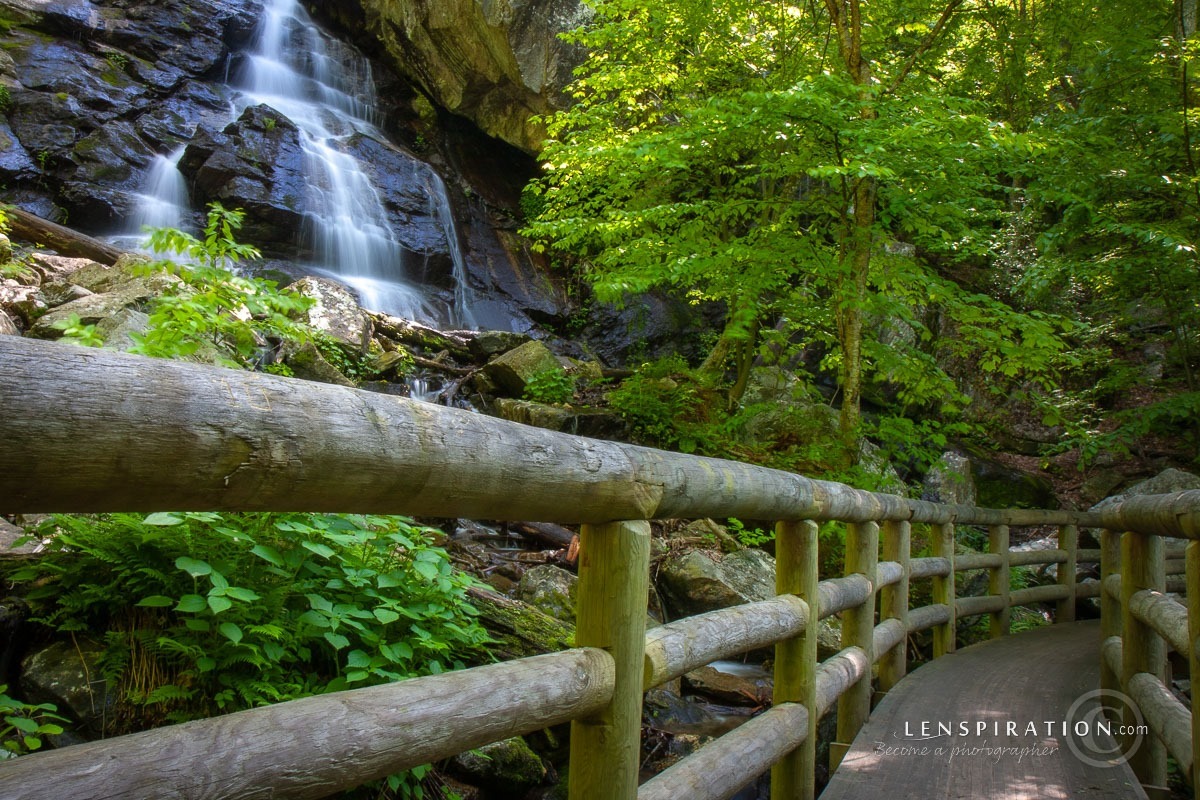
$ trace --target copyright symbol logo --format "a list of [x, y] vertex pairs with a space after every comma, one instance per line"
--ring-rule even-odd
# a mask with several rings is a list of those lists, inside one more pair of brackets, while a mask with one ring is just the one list
[[[1131, 698], [1118, 691], [1099, 689], [1084, 694], [1073, 703], [1066, 715], [1068, 729], [1066, 738], [1068, 747], [1081, 762], [1097, 768], [1109, 768], [1123, 763], [1138, 750], [1144, 737], [1141, 731], [1144, 723], [1140, 710]], [[1126, 708], [1131, 709], [1137, 732], [1127, 753], [1122, 751], [1117, 734], [1122, 728]], [[1113, 709], [1111, 717], [1105, 715], [1105, 705]]]

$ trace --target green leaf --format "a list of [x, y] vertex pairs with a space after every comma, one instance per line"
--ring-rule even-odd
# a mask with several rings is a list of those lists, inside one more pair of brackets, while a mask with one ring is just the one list
[[371, 658], [368, 654], [361, 650], [355, 649], [348, 654], [347, 659], [347, 665], [351, 667], [360, 668], [366, 668], [370, 666]]
[[36, 733], [38, 729], [39, 725], [35, 720], [24, 717], [16, 716], [5, 716], [5, 721], [19, 730], [30, 733]]
[[301, 544], [304, 548], [316, 554], [329, 559], [335, 555], [335, 551], [328, 546], [321, 543], [308, 541], [303, 541]]
[[372, 613], [377, 620], [385, 625], [394, 622], [400, 618], [400, 615], [396, 612], [390, 609], [384, 608], [376, 608]]
[[179, 612], [192, 613], [202, 611], [206, 606], [205, 598], [199, 595], [192, 594], [181, 597], [174, 610]]
[[176, 599], [161, 595], [154, 595], [142, 599], [136, 605], [140, 607], [166, 607], [176, 603]]
[[217, 661], [211, 657], [203, 656], [196, 660], [197, 669], [202, 672], [208, 672], [214, 670], [217, 666]]
[[342, 635], [330, 632], [325, 632], [324, 637], [335, 649], [339, 650], [349, 646], [349, 639]]
[[211, 566], [206, 562], [181, 555], [175, 562], [176, 567], [187, 572], [193, 577], [199, 577], [209, 575], [213, 571]]
[[143, 520], [143, 524], [154, 526], [175, 526], [183, 523], [184, 519], [167, 512], [158, 512], [147, 515]]
[[233, 604], [231, 600], [223, 596], [209, 596], [207, 599], [207, 605], [211, 608], [214, 613], [221, 613], [231, 608]]
[[224, 595], [240, 601], [250, 602], [261, 599], [259, 595], [252, 590], [242, 587], [237, 587], [231, 586], [225, 591]]
[[240, 643], [243, 637], [243, 632], [239, 626], [231, 622], [224, 622], [219, 627], [219, 632], [235, 644]]
[[416, 571], [428, 580], [433, 580], [439, 575], [439, 566], [428, 561], [422, 561], [418, 560], [413, 562], [412, 566]]
[[280, 553], [276, 549], [263, 545], [257, 545], [249, 552], [256, 555], [274, 565], [282, 568], [287, 565]]

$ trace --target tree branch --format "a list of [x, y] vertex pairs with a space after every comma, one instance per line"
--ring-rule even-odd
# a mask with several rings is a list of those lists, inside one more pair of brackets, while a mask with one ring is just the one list
[[915, 66], [918, 59], [930, 49], [954, 13], [962, 4], [964, 0], [951, 0], [944, 9], [938, 21], [917, 48], [910, 56], [887, 90], [888, 93], [895, 92]]

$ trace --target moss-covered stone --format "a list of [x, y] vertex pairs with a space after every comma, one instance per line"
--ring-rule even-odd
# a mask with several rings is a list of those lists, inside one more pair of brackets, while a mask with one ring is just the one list
[[489, 796], [504, 798], [523, 797], [531, 789], [539, 785], [546, 778], [547, 770], [542, 761], [520, 736], [489, 744], [455, 757], [452, 762], [452, 770], [466, 780], [485, 786], [489, 791]]

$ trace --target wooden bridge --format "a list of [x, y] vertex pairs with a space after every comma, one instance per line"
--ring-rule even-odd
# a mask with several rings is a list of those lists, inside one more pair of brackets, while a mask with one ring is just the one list
[[[0, 509], [6, 513], [186, 510], [339, 511], [581, 523], [576, 649], [527, 659], [306, 699], [24, 757], [0, 764], [0, 798], [316, 798], [493, 741], [572, 721], [569, 793], [572, 798], [725, 798], [769, 769], [774, 798], [813, 797], [817, 721], [837, 705], [837, 734], [828, 797], [861, 797], [885, 784], [896, 797], [1137, 797], [1165, 786], [1168, 753], [1193, 786], [1199, 735], [1196, 716], [1168, 688], [1168, 649], [1200, 676], [1200, 492], [1130, 498], [1100, 513], [975, 508], [916, 501], [747, 465], [563, 435], [465, 412], [339, 387], [0, 336]], [[645, 629], [651, 519], [684, 517], [777, 520], [777, 597]], [[638, 787], [642, 692], [711, 661], [771, 645], [776, 649], [774, 707]], [[1007, 636], [1013, 606], [1054, 603], [1058, 622], [1071, 624], [1078, 599], [1100, 597], [1101, 622]], [[817, 581], [818, 533], [832, 520], [846, 523], [845, 577]], [[1008, 548], [1011, 528], [1048, 525], [1058, 528], [1057, 549], [1022, 553]], [[954, 654], [958, 621], [986, 614], [994, 641]], [[908, 634], [931, 629], [935, 660], [905, 679]], [[841, 613], [844, 649], [818, 664], [817, 622]], [[1011, 590], [1012, 567], [1056, 563], [1057, 584]], [[989, 531], [989, 553], [956, 555], [955, 527], [980, 525]], [[955, 575], [968, 570], [987, 570], [988, 595], [957, 598]], [[933, 742], [1001, 751], [933, 754], [881, 748], [875, 742], [920, 749]], [[931, 580], [931, 604], [910, 609], [910, 584]], [[1099, 562], [1101, 581], [1076, 584], [1077, 564]], [[1099, 529], [1099, 550], [1078, 547], [1079, 527]], [[932, 542], [929, 556], [912, 554], [913, 526]], [[1058, 748], [1058, 760], [1006, 748]], [[1055, 694], [1017, 706], [1011, 695], [1033, 696], [1040, 687]], [[983, 680], [980, 664], [1001, 670]], [[1182, 550], [1163, 537], [1190, 539]], [[1165, 592], [1186, 593], [1185, 606]]]

